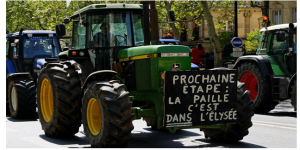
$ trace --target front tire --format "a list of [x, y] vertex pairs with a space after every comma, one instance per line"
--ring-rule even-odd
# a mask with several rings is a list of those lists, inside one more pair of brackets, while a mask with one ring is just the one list
[[253, 102], [249, 100], [249, 93], [250, 92], [245, 89], [245, 84], [241, 82], [238, 82], [237, 89], [237, 114], [238, 114], [236, 123], [234, 124], [230, 124], [228, 130], [224, 131], [220, 129], [199, 129], [204, 132], [206, 138], [210, 137], [209, 138], [218, 142], [235, 142], [243, 139], [244, 136], [248, 135], [249, 131], [247, 130], [252, 126], [252, 122], [251, 119], [254, 114], [252, 110], [251, 111], [251, 106]]
[[251, 62], [246, 62], [241, 64], [238, 68], [238, 80], [245, 83], [245, 88], [250, 91], [250, 100], [253, 101], [252, 110], [256, 113], [267, 113], [275, 108], [275, 106], [279, 103], [277, 102], [272, 100], [272, 91], [270, 77], [266, 76], [263, 75], [259, 67], [255, 63]]
[[80, 81], [74, 67], [69, 63], [48, 63], [41, 71], [38, 79], [37, 90], [37, 99], [39, 120], [46, 135], [51, 137], [64, 136], [72, 136], [77, 133], [80, 126], [79, 117], [79, 107], [80, 85]]
[[85, 135], [86, 133], [86, 140], [90, 143], [92, 147], [126, 147], [128, 142], [131, 137], [131, 132], [133, 129], [132, 120], [134, 116], [131, 110], [132, 104], [129, 100], [129, 93], [125, 91], [125, 86], [115, 81], [95, 81], [88, 84], [87, 88], [85, 90], [84, 95], [82, 101], [82, 119], [84, 130]]
[[33, 118], [36, 112], [36, 91], [34, 81], [29, 77], [24, 77], [20, 78], [16, 78], [10, 81], [8, 89], [8, 103], [11, 116], [16, 119]]

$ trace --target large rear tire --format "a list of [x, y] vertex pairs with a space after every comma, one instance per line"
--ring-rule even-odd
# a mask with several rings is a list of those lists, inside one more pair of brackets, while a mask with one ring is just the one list
[[67, 63], [51, 63], [47, 64], [41, 71], [38, 79], [37, 90], [37, 99], [39, 120], [46, 135], [51, 137], [62, 136], [72, 136], [77, 133], [80, 126], [79, 115], [79, 108], [80, 84], [80, 80], [78, 79], [78, 75], [74, 68], [71, 64], [66, 62]]
[[249, 131], [247, 130], [252, 126], [252, 122], [251, 119], [254, 114], [254, 113], [251, 109], [252, 101], [250, 101], [249, 97], [249, 93], [250, 92], [245, 89], [245, 84], [240, 82], [238, 82], [237, 89], [237, 114], [238, 114], [236, 123], [234, 124], [230, 124], [228, 130], [224, 131], [220, 129], [199, 129], [204, 132], [206, 138], [210, 137], [209, 138], [218, 142], [235, 142], [243, 139], [244, 136], [248, 135]]
[[92, 147], [126, 147], [131, 136], [131, 132], [133, 129], [132, 120], [134, 116], [131, 110], [132, 104], [129, 100], [129, 93], [125, 91], [125, 86], [115, 81], [95, 81], [88, 84], [87, 88], [85, 89], [84, 94], [82, 101], [82, 119], [84, 130], [85, 135], [86, 133], [86, 140], [90, 143]]
[[9, 107], [10, 113], [13, 118], [20, 119], [29, 118], [33, 118], [36, 112], [36, 91], [34, 81], [29, 77], [23, 77], [21, 78], [17, 78], [10, 81], [8, 89], [8, 95]]
[[270, 77], [266, 76], [263, 75], [259, 67], [255, 63], [251, 62], [246, 62], [241, 64], [238, 68], [238, 80], [245, 83], [245, 88], [250, 91], [250, 100], [253, 101], [252, 110], [256, 113], [267, 113], [275, 108], [275, 106], [279, 103], [277, 102], [272, 100], [272, 89], [271, 84]]
[[297, 111], [297, 82], [295, 79], [292, 86], [292, 89], [290, 93], [291, 95], [291, 103], [293, 107], [294, 105], [294, 110]]

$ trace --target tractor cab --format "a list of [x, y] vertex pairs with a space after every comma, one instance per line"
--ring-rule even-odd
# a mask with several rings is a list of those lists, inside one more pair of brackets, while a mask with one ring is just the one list
[[[260, 30], [261, 34], [258, 47], [257, 52], [256, 54], [268, 57], [268, 58], [272, 59], [271, 64], [274, 65], [278, 66], [278, 69], [273, 70], [276, 76], [277, 75], [289, 75], [294, 73], [296, 73], [292, 71], [292, 64], [296, 64], [295, 63], [294, 59], [292, 62], [292, 56], [297, 54], [297, 23], [293, 23], [293, 33], [290, 34], [291, 30], [290, 32], [289, 24], [283, 24], [271, 26], [267, 28], [263, 28]], [[289, 47], [293, 48], [293, 49], [292, 53], [289, 49]]]
[[6, 35], [7, 43], [7, 54], [6, 58], [7, 64], [12, 64], [8, 66], [8, 75], [15, 73], [25, 72], [29, 72], [33, 78], [37, 78], [37, 73], [41, 68], [41, 67], [45, 61], [44, 58], [57, 58], [59, 53], [61, 52], [60, 44], [56, 35], [55, 31], [39, 30], [25, 30], [25, 31], [9, 34]]
[[[119, 50], [130, 47], [140, 46], [144, 46], [144, 38], [142, 18], [142, 5], [120, 4], [116, 7], [116, 4], [113, 5], [107, 4], [94, 4], [86, 7], [76, 12], [71, 17], [73, 24], [72, 44], [71, 49], [81, 50], [88, 49], [87, 53], [91, 56], [92, 64], [96, 70], [111, 70], [113, 61], [116, 61], [117, 53]], [[115, 8], [112, 11], [112, 6]]]

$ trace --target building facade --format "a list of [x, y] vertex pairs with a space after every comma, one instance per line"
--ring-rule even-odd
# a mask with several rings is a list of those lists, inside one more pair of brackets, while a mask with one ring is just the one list
[[269, 17], [270, 25], [282, 24], [291, 23], [296, 23], [297, 21], [297, 1], [293, 0], [295, 1], [270, 1], [269, 4]]

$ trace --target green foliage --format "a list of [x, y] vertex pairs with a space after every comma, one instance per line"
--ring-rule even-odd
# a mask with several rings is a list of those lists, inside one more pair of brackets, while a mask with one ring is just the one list
[[257, 28], [255, 29], [248, 34], [247, 35], [247, 40], [249, 40], [245, 43], [247, 51], [250, 52], [256, 51], [258, 46], [259, 40], [260, 39], [254, 38], [260, 35], [262, 33], [258, 32], [261, 30]]
[[218, 38], [221, 45], [221, 49], [223, 46], [224, 48], [226, 44], [230, 43], [230, 41], [231, 41], [233, 37], [233, 33], [230, 31], [222, 31], [224, 32], [219, 32], [218, 34]]
[[[158, 15], [159, 25], [159, 29], [163, 28], [167, 30], [173, 30], [174, 33], [178, 31], [178, 35], [175, 34], [175, 38], [178, 39], [180, 38], [176, 36], [179, 36], [179, 32], [182, 32], [182, 28], [186, 27], [190, 22], [199, 26], [202, 24], [202, 18], [206, 16], [204, 16], [200, 1], [156, 1], [156, 6], [159, 16]], [[225, 0], [227, 1], [208, 1], [208, 4], [211, 11], [215, 11], [220, 15], [214, 17], [215, 28], [217, 29], [222, 28], [220, 29], [224, 30], [227, 24], [233, 26], [234, 16], [234, 11], [233, 7], [234, 5], [234, 1], [230, 0]], [[171, 22], [170, 21], [168, 17], [168, 10], [173, 10], [175, 14], [176, 21], [175, 22], [175, 26], [170, 25], [174, 22]], [[247, 7], [248, 3], [248, 2], [244, 6], [243, 1], [239, 0], [238, 3], [239, 4], [238, 13], [242, 10], [239, 8], [243, 8]], [[193, 33], [192, 32], [192, 30], [187, 30], [187, 34]]]
[[[63, 18], [67, 18], [73, 14], [77, 10], [89, 5], [93, 4], [102, 3], [107, 3], [103, 0], [102, 1], [96, 0], [82, 1], [77, 1], [73, 0], [67, 8], [66, 5], [66, 1], [36, 1], [31, 0], [23, 1], [18, 1], [6, 0], [6, 27], [7, 33], [19, 32], [21, 26], [25, 30], [55, 30], [55, 26], [58, 24], [62, 24]], [[72, 22], [66, 25], [67, 35], [71, 35]], [[110, 0], [109, 3], [125, 3], [120, 1], [115, 2]], [[78, 2], [78, 6], [77, 3]]]
[[[79, 5], [79, 9], [92, 4], [103, 3], [141, 3], [138, 1], [109, 1], [101, 0], [77, 1], [73, 0], [67, 8], [66, 5], [66, 1], [55, 0], [51, 1], [34, 1], [30, 0], [24, 1], [20, 1], [6, 0], [6, 25], [7, 33], [11, 33], [19, 31], [22, 26], [24, 30], [36, 29], [37, 30], [55, 30], [55, 26], [62, 23], [61, 21], [65, 18], [71, 16], [74, 12], [78, 10], [77, 2]], [[155, 2], [158, 13], [159, 29], [164, 28], [170, 30], [181, 32], [180, 29], [187, 25], [190, 22], [199, 26], [202, 22], [203, 12], [200, 1], [157, 1]], [[214, 27], [224, 29], [225, 25], [229, 23], [228, 21], [233, 20], [234, 11], [231, 7], [233, 6], [233, 1], [210, 1], [209, 6], [212, 11], [218, 11], [219, 16], [215, 17], [214, 20], [218, 20]], [[168, 17], [168, 10], [174, 10], [176, 19], [175, 24], [176, 25], [171, 27]], [[71, 35], [71, 23], [66, 25], [67, 35]], [[193, 30], [187, 30], [189, 35]], [[241, 1], [238, 2], [241, 4]]]
[[[219, 32], [218, 35], [218, 39], [221, 45], [221, 48], [224, 48], [226, 44], [227, 46], [228, 42], [229, 44], [231, 40], [234, 36], [232, 32], [230, 31], [222, 31], [224, 32]], [[212, 43], [210, 39], [208, 43]]]

